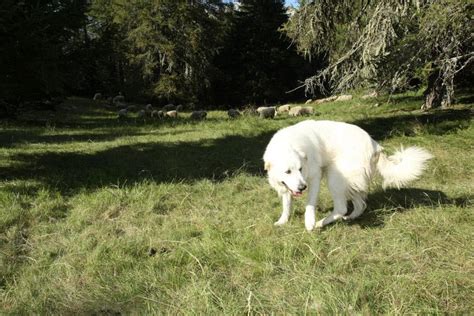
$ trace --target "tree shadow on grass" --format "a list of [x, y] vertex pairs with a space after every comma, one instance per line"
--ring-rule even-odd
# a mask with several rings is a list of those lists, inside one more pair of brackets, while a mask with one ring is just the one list
[[366, 211], [360, 217], [355, 220], [350, 222], [351, 225], [358, 225], [365, 228], [383, 227], [385, 223], [393, 214], [406, 212], [413, 208], [422, 207], [428, 207], [434, 209], [447, 206], [453, 206], [462, 208], [466, 208], [472, 205], [473, 197], [463, 197], [451, 198], [441, 191], [416, 188], [407, 188], [399, 190], [391, 189], [370, 193], [367, 200], [368, 204]]
[[[99, 141], [112, 141], [123, 136], [124, 135], [116, 132], [112, 133], [82, 133], [60, 134], [46, 134], [40, 131], [34, 131], [30, 130], [8, 130], [0, 131], [0, 146], [6, 148], [13, 147], [19, 144], [44, 143], [47, 144], [58, 144], [72, 142], [81, 142], [90, 141], [94, 142]], [[139, 136], [141, 133], [132, 133], [128, 132], [126, 136]]]
[[12, 157], [12, 166], [0, 168], [0, 178], [7, 180], [33, 180], [64, 193], [71, 193], [79, 189], [95, 189], [99, 187], [113, 185], [131, 185], [144, 180], [148, 180], [158, 183], [168, 182], [191, 181], [206, 179], [220, 181], [240, 171], [255, 175], [263, 175], [262, 158], [264, 150], [274, 132], [268, 132], [254, 137], [230, 136], [218, 139], [203, 140], [199, 142], [161, 142], [129, 145], [116, 147], [95, 153], [63, 152], [53, 152], [25, 154], [18, 154]]
[[471, 109], [462, 109], [454, 110], [442, 110], [434, 112], [386, 117], [367, 118], [351, 122], [366, 130], [375, 140], [382, 140], [397, 136], [414, 136], [421, 133], [437, 135], [442, 135], [462, 129], [468, 128], [474, 113]]
[[104, 131], [89, 131], [86, 129], [82, 129], [63, 134], [61, 133], [52, 133], [50, 134], [40, 129], [33, 129], [29, 129], [21, 130], [17, 129], [13, 130], [6, 130], [0, 131], [0, 146], [6, 148], [14, 147], [20, 144], [32, 144], [36, 143], [47, 144], [60, 144], [76, 142], [96, 142], [113, 141], [124, 136], [128, 137], [143, 136], [147, 135], [160, 136], [170, 134], [177, 135], [194, 131], [191, 129], [182, 130], [169, 132], [170, 131], [155, 132], [157, 131], [150, 132], [127, 129], [123, 130], [117, 129], [108, 129]]

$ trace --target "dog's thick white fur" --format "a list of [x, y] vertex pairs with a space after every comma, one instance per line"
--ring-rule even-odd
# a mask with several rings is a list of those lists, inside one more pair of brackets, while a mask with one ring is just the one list
[[[383, 148], [362, 129], [354, 125], [340, 122], [307, 120], [279, 130], [271, 139], [264, 154], [263, 158], [270, 185], [275, 189], [282, 198], [283, 210], [281, 216], [275, 225], [285, 224], [289, 219], [292, 201], [292, 197], [302, 196], [303, 191], [307, 188], [308, 194], [305, 215], [305, 228], [310, 231], [315, 227], [322, 227], [338, 219], [354, 219], [361, 215], [366, 207], [366, 199], [370, 180], [377, 169], [383, 178], [383, 187], [403, 187], [409, 182], [418, 178], [425, 168], [426, 161], [432, 158], [431, 154], [422, 148], [416, 147], [403, 148], [388, 158], [383, 152]], [[327, 182], [334, 204], [334, 208], [331, 214], [318, 222], [315, 221], [315, 210], [322, 176], [327, 175]], [[352, 212], [347, 216], [347, 200], [351, 200], [354, 207]]]

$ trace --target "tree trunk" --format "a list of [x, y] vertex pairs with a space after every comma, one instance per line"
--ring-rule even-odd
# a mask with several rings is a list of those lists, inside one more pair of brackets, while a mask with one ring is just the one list
[[442, 82], [439, 70], [434, 70], [428, 77], [428, 85], [425, 91], [424, 90], [425, 101], [421, 108], [423, 110], [429, 110], [435, 108], [441, 107], [443, 96], [443, 91]]
[[428, 110], [441, 107], [445, 108], [450, 106], [452, 101], [452, 92], [448, 90], [446, 86], [443, 81], [441, 72], [438, 70], [436, 70], [430, 74], [428, 78], [428, 86], [424, 93], [425, 101], [421, 108], [423, 110]]

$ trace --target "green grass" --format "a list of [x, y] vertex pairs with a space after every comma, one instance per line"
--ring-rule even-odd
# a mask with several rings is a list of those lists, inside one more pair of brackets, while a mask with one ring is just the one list
[[[240, 314], [469, 314], [474, 310], [473, 175], [474, 128], [471, 122], [472, 104], [467, 101], [450, 110], [425, 113], [418, 111], [420, 97], [414, 93], [392, 97], [387, 104], [384, 99], [337, 102], [318, 106], [316, 118], [341, 120], [361, 125], [389, 151], [401, 145], [422, 145], [435, 155], [425, 175], [408, 189], [383, 191], [376, 180], [369, 195], [367, 211], [353, 223], [340, 222], [310, 233], [305, 232], [303, 220], [304, 199], [297, 200], [290, 222], [281, 228], [272, 226], [280, 213], [280, 201], [265, 180], [261, 158], [266, 145], [275, 130], [302, 120], [283, 116], [273, 120], [261, 120], [252, 116], [229, 121], [224, 112], [210, 112], [206, 122], [192, 122], [184, 116], [176, 121], [154, 122], [117, 122], [115, 114], [88, 100], [71, 98], [56, 113], [27, 113], [18, 122], [0, 122], [0, 313], [6, 314]], [[330, 211], [332, 202], [325, 186], [321, 193], [319, 219]]]

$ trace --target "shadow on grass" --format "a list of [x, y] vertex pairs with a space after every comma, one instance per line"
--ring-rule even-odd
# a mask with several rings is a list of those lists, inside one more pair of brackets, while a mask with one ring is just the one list
[[[43, 143], [49, 144], [58, 143], [78, 142], [95, 141], [112, 141], [124, 135], [117, 132], [111, 133], [92, 133], [70, 134], [56, 134], [50, 135], [40, 132], [36, 132], [29, 130], [5, 130], [0, 132], [0, 143], [2, 147], [13, 147], [18, 144]], [[128, 132], [126, 136], [136, 136], [141, 135], [138, 133], [132, 133]]]
[[464, 94], [462, 91], [457, 98], [456, 96], [456, 103], [461, 104], [470, 104], [474, 103], [474, 94], [473, 94], [469, 91], [464, 91]]
[[[171, 127], [186, 124], [198, 123], [201, 121], [193, 120], [188, 117], [191, 114], [186, 114], [186, 117], [156, 119], [148, 117], [146, 119], [142, 119], [132, 116], [127, 117], [119, 120], [113, 112], [106, 112], [99, 115], [100, 114], [82, 115], [75, 115], [69, 114], [64, 116], [54, 117], [39, 117], [32, 119], [24, 119], [13, 121], [4, 120], [0, 121], [16, 127], [22, 127], [26, 129], [34, 127], [37, 128], [64, 128], [85, 129], [89, 130], [94, 129], [115, 128], [119, 129], [124, 127], [129, 128], [148, 126], [160, 126]], [[215, 118], [206, 118], [205, 121], [208, 122], [218, 121], [221, 119]]]
[[[0, 146], [6, 148], [13, 147], [19, 144], [30, 144], [34, 143], [55, 144], [60, 144], [74, 142], [94, 142], [113, 141], [124, 136], [129, 137], [149, 135], [158, 136], [170, 134], [170, 131], [156, 132], [157, 131], [150, 132], [138, 131], [138, 129], [110, 129], [98, 132], [87, 132], [88, 129], [80, 129], [78, 134], [75, 132], [62, 134], [54, 133], [50, 134], [46, 133], [42, 130], [38, 129], [29, 129], [24, 130], [6, 130], [0, 131]], [[172, 134], [175, 135], [184, 134], [193, 130], [191, 129], [185, 130], [173, 131]]]
[[0, 178], [7, 180], [33, 180], [66, 193], [80, 189], [93, 189], [104, 186], [115, 185], [131, 185], [144, 180], [148, 180], [159, 183], [178, 181], [191, 181], [205, 179], [220, 181], [240, 171], [255, 175], [263, 175], [262, 158], [265, 147], [272, 135], [273, 131], [253, 137], [230, 136], [219, 139], [213, 139], [196, 142], [150, 143], [121, 146], [90, 154], [71, 152], [60, 153], [56, 152], [49, 152], [38, 154], [19, 154], [13, 157], [13, 166], [0, 168]]
[[[144, 105], [136, 105], [136, 110], [129, 112], [127, 118], [118, 119], [118, 112], [119, 108], [110, 107], [103, 102], [98, 102], [80, 98], [71, 98], [60, 105], [58, 105], [55, 111], [48, 111], [27, 109], [20, 113], [15, 120], [8, 119], [4, 120], [0, 120], [0, 124], [28, 128], [34, 127], [41, 128], [47, 127], [62, 128], [88, 129], [118, 128], [125, 127], [160, 126], [171, 127], [186, 124], [198, 123], [201, 121], [190, 119], [191, 111], [180, 112], [178, 118], [166, 118], [162, 119], [152, 118], [148, 116], [145, 118], [138, 118], [138, 110], [144, 109]], [[219, 121], [222, 119], [211, 117], [206, 117], [205, 122]]]
[[368, 204], [367, 210], [358, 218], [350, 223], [354, 225], [359, 225], [364, 228], [383, 227], [385, 223], [393, 214], [405, 212], [413, 208], [422, 207], [430, 207], [433, 209], [445, 206], [454, 206], [462, 208], [468, 208], [472, 203], [472, 197], [466, 197], [450, 198], [444, 193], [440, 191], [415, 188], [407, 188], [399, 190], [391, 189], [370, 193], [367, 200]]
[[456, 110], [442, 110], [433, 112], [417, 114], [404, 115], [389, 117], [384, 117], [368, 118], [351, 122], [367, 131], [374, 139], [379, 140], [387, 139], [396, 136], [414, 136], [420, 133], [437, 135], [441, 135], [459, 130], [468, 128], [474, 112], [469, 109], [464, 109]]

